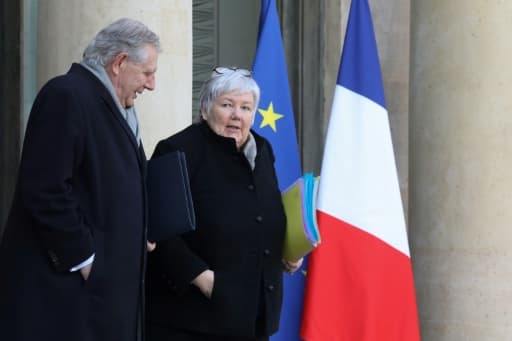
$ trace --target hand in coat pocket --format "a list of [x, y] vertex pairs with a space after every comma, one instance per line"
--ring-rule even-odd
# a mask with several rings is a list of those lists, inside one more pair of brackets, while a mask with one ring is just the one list
[[211, 299], [212, 294], [214, 285], [214, 272], [211, 270], [205, 270], [195, 278], [191, 283], [198, 287], [203, 294], [205, 296], [209, 299]]

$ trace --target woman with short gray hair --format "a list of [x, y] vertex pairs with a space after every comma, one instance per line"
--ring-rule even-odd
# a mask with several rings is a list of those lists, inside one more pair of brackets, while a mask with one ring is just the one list
[[274, 166], [274, 155], [270, 143], [251, 129], [260, 98], [260, 89], [248, 70], [231, 67], [216, 67], [203, 85], [199, 100], [200, 120], [174, 135], [159, 142], [152, 157], [156, 158], [176, 150], [182, 150], [186, 156], [197, 225], [196, 230], [179, 237], [160, 242], [158, 248], [148, 257], [147, 288], [147, 341], [265, 341], [278, 329], [283, 289], [282, 276], [283, 270], [294, 272], [303, 262], [282, 262], [282, 252], [286, 221]]

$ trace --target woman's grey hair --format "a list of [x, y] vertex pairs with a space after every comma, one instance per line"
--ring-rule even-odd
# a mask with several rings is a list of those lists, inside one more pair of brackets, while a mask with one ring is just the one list
[[141, 22], [127, 18], [122, 18], [112, 23], [103, 29], [96, 35], [85, 49], [83, 55], [83, 62], [89, 65], [100, 65], [104, 67], [110, 63], [119, 53], [126, 53], [129, 61], [139, 64], [145, 62], [148, 56], [144, 46], [149, 45], [153, 46], [160, 54], [161, 50], [159, 37]]
[[260, 96], [260, 88], [252, 76], [251, 72], [245, 69], [233, 67], [218, 67], [213, 70], [209, 79], [205, 81], [201, 89], [199, 97], [199, 112], [200, 110], [199, 120], [203, 119], [201, 113], [204, 112], [209, 113], [212, 107], [213, 101], [218, 97], [230, 92], [236, 91], [242, 93], [252, 93], [254, 100], [254, 112], [258, 107]]

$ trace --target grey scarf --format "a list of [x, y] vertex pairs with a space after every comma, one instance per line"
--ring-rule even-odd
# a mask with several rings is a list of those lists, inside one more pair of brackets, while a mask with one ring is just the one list
[[243, 147], [243, 152], [250, 164], [252, 169], [254, 170], [255, 166], [255, 161], [257, 153], [257, 148], [255, 139], [251, 133], [249, 132], [248, 138], [246, 142]]
[[105, 86], [109, 91], [123, 117], [124, 117], [131, 129], [136, 139], [138, 144], [140, 145], [140, 132], [138, 120], [138, 116], [134, 106], [128, 108], [124, 108], [121, 104], [110, 79], [103, 66], [95, 64], [93, 65], [87, 64], [82, 60], [80, 63], [81, 65], [93, 73]]

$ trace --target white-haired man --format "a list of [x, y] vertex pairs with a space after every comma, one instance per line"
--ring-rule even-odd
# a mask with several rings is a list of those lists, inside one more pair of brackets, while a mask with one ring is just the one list
[[13, 341], [58, 341], [62, 340], [85, 341], [135, 341], [140, 335], [145, 254], [147, 247], [146, 234], [145, 170], [146, 160], [141, 143], [134, 101], [144, 90], [154, 90], [160, 44], [158, 36], [141, 23], [130, 19], [120, 19], [101, 30], [85, 49], [82, 62], [73, 64], [67, 74], [51, 79], [40, 91], [33, 105], [27, 127], [15, 194], [0, 249], [0, 334], [3, 339]]

